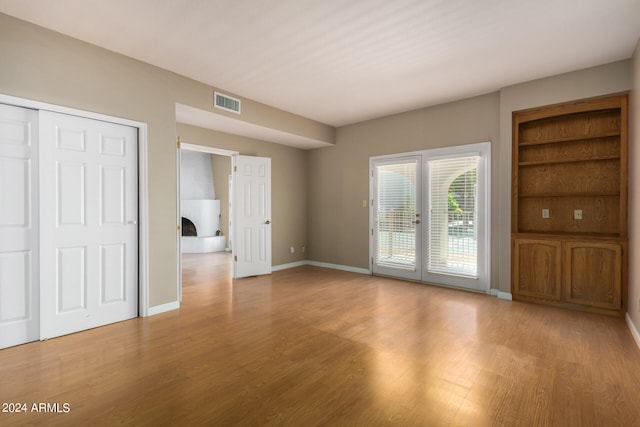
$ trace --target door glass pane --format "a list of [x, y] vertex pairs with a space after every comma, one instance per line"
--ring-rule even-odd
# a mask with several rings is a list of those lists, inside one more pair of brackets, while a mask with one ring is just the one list
[[430, 205], [427, 260], [427, 271], [433, 273], [477, 277], [477, 169], [479, 156], [470, 156], [429, 161], [430, 179], [429, 183]]
[[376, 234], [375, 261], [376, 265], [411, 270], [416, 270], [416, 179], [418, 162], [414, 160], [403, 163], [376, 165], [377, 181]]

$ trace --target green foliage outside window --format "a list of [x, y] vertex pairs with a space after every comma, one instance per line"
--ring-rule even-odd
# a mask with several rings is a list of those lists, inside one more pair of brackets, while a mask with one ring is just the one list
[[448, 212], [451, 214], [462, 214], [463, 212], [458, 203], [455, 199], [453, 193], [449, 192], [448, 195]]

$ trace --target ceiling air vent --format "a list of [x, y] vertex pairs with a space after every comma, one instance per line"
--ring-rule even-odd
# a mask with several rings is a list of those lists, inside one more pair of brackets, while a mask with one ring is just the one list
[[241, 109], [241, 100], [216, 92], [214, 92], [214, 106], [221, 109], [239, 114]]

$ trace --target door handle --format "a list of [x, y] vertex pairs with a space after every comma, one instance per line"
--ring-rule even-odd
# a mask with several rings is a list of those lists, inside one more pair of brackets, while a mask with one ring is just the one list
[[270, 223], [269, 219], [268, 221], [267, 219], [265, 222], [266, 225], [269, 225]]
[[412, 221], [413, 224], [420, 224], [420, 220], [418, 218], [416, 221]]
[[134, 220], [126, 222], [129, 224], [136, 225], [137, 223], [137, 221]]

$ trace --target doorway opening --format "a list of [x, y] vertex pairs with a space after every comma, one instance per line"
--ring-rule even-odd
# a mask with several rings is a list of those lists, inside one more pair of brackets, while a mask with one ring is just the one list
[[238, 152], [181, 142], [177, 151], [177, 206], [180, 222], [178, 236], [178, 278], [180, 301], [183, 295], [183, 269], [205, 269], [212, 274], [231, 276], [232, 266], [232, 258], [231, 249], [232, 245], [231, 230], [232, 202], [230, 181], [231, 177], [232, 158]]

